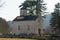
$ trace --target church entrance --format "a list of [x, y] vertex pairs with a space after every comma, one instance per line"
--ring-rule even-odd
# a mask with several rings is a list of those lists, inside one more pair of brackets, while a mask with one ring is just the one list
[[38, 33], [41, 37], [41, 29], [39, 27], [38, 32]]

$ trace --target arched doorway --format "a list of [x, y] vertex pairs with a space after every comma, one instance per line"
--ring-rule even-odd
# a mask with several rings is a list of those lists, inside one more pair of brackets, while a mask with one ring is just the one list
[[41, 29], [39, 27], [38, 32], [38, 33], [41, 37]]

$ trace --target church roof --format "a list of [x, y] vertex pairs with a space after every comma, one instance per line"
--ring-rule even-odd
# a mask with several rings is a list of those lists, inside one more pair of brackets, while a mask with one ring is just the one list
[[20, 16], [16, 17], [13, 21], [24, 21], [35, 20], [39, 17], [36, 15], [30, 16], [32, 15], [28, 15], [26, 16]]

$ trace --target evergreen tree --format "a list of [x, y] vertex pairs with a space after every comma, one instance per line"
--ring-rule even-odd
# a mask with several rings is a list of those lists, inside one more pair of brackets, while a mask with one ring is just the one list
[[52, 14], [51, 22], [51, 26], [55, 28], [54, 31], [58, 28], [59, 28], [60, 22], [60, 3], [58, 3], [55, 5], [55, 9], [53, 13]]
[[[27, 1], [28, 0], [24, 1], [25, 2], [21, 4], [23, 5], [18, 6], [22, 8], [20, 9], [24, 9], [29, 10], [29, 14], [35, 14], [32, 12], [35, 12], [33, 11], [38, 12], [36, 13], [37, 15], [39, 10], [41, 14], [45, 13], [46, 8], [45, 4], [43, 0], [41, 0], [37, 1], [39, 0]], [[35, 10], [36, 10], [37, 11], [35, 11]]]
[[59, 36], [60, 34], [59, 30], [60, 32], [60, 3], [58, 3], [55, 5], [55, 9], [53, 13], [52, 12], [51, 24], [52, 30], [52, 34], [55, 36]]
[[23, 7], [20, 9], [24, 9], [29, 11], [30, 12], [26, 14], [31, 14], [29, 15], [33, 14], [34, 10], [36, 10], [36, 6], [35, 8], [37, 2], [35, 1], [26, 1], [28, 0], [24, 1], [24, 3], [18, 7]]
[[[38, 26], [40, 26], [41, 32], [43, 30], [42, 27], [43, 19], [42, 14], [44, 14], [46, 9], [45, 5], [46, 5], [43, 0], [37, 0], [36, 8], [36, 12], [38, 17], [38, 20], [37, 20], [39, 24]], [[42, 34], [43, 33], [39, 34], [42, 35]]]

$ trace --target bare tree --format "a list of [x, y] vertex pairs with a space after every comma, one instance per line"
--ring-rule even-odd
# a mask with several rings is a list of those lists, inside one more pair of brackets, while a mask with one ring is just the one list
[[1, 18], [0, 19], [0, 34], [8, 34], [9, 32], [9, 28], [7, 23], [5, 19]]
[[2, 0], [0, 0], [0, 7], [2, 7], [5, 3], [6, 2], [2, 2]]

